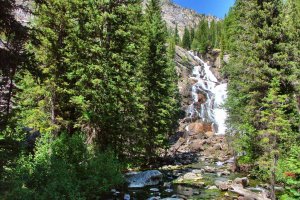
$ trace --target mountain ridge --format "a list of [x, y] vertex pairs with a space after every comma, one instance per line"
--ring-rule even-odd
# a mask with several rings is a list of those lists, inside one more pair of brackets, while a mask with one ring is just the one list
[[[175, 30], [176, 25], [177, 23], [178, 32], [181, 38], [183, 35], [185, 27], [191, 28], [195, 28], [199, 23], [200, 20], [205, 19], [209, 21], [209, 22], [213, 20], [219, 21], [220, 19], [214, 16], [202, 14], [197, 13], [194, 9], [185, 8], [175, 3], [171, 0], [161, 0], [162, 16], [167, 25], [168, 29]], [[145, 7], [147, 3], [150, 0], [143, 0], [143, 6]]]

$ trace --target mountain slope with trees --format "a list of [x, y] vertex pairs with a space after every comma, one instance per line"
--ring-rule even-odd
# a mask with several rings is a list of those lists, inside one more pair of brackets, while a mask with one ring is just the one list
[[[271, 187], [271, 199], [276, 199], [274, 187], [276, 183], [283, 181], [290, 192], [284, 196], [289, 196], [295, 198], [299, 197], [299, 173], [297, 169], [299, 165], [299, 111], [297, 103], [299, 92], [298, 82], [299, 78], [299, 13], [296, 9], [296, 1], [292, 0], [286, 1], [270, 1], [266, 0], [258, 1], [241, 1], [237, 0], [226, 19], [224, 33], [225, 43], [223, 51], [228, 51], [231, 55], [230, 61], [223, 70], [229, 81], [229, 95], [227, 104], [229, 115], [230, 132], [233, 134], [236, 151], [245, 153], [238, 160], [241, 165], [245, 163], [252, 164], [259, 177], [270, 181]], [[298, 161], [294, 160], [295, 154], [298, 154]], [[288, 161], [287, 165], [283, 164]]]

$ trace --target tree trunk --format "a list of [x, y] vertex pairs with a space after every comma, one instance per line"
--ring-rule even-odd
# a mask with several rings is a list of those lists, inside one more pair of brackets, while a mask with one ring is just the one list
[[[56, 124], [56, 120], [55, 105], [55, 94], [52, 94], [50, 101], [51, 107], [51, 122], [54, 127]], [[54, 131], [52, 131], [53, 135], [57, 135], [57, 132], [56, 127]]]

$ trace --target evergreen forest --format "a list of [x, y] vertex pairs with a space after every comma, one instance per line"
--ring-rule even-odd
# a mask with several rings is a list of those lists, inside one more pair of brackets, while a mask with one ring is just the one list
[[[157, 170], [171, 162], [171, 153], [182, 138], [188, 137], [191, 124], [201, 121], [204, 138], [210, 132], [218, 132], [203, 119], [194, 119], [185, 117], [187, 111], [182, 109], [185, 100], [180, 91], [181, 72], [178, 67], [179, 60], [183, 59], [187, 66], [191, 65], [188, 56], [182, 57], [179, 50], [194, 58], [206, 58], [212, 51], [217, 52], [220, 62], [218, 82], [227, 84], [227, 97], [222, 107], [227, 111], [226, 130], [224, 137], [233, 158], [234, 173], [244, 174], [248, 179], [266, 184], [267, 195], [258, 197], [244, 189], [220, 189], [218, 184], [209, 194], [218, 191], [219, 198], [210, 196], [190, 197], [175, 196], [170, 199], [224, 199], [295, 200], [300, 198], [300, 0], [236, 0], [224, 19], [202, 17], [193, 28], [188, 24], [182, 29], [177, 24], [171, 29], [163, 19], [161, 0], [148, 0], [145, 5], [139, 0], [32, 0], [28, 1], [0, 0], [0, 199], [25, 200], [63, 199], [67, 200], [102, 199], [146, 200], [146, 197], [135, 197], [127, 191], [124, 197], [106, 197], [109, 192], [127, 188], [127, 172]], [[206, 194], [213, 183], [204, 182], [199, 193]], [[207, 138], [200, 146], [205, 153], [210, 146]], [[184, 164], [175, 163], [176, 170], [184, 170]], [[229, 190], [237, 190], [238, 196], [231, 194]], [[15, 16], [28, 16], [24, 21]], [[193, 92], [190, 86], [185, 92]], [[194, 147], [186, 141], [190, 150]], [[177, 138], [180, 131], [185, 133]], [[206, 96], [203, 101], [211, 100]], [[184, 123], [189, 124], [182, 129]]]

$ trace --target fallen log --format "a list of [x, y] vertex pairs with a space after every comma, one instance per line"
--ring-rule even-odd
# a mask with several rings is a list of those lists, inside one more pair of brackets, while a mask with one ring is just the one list
[[238, 194], [243, 196], [248, 200], [248, 199], [251, 200], [272, 200], [268, 198], [267, 198], [265, 194], [256, 193], [246, 189], [244, 189], [242, 185], [234, 184], [231, 186], [232, 190], [231, 191]]

